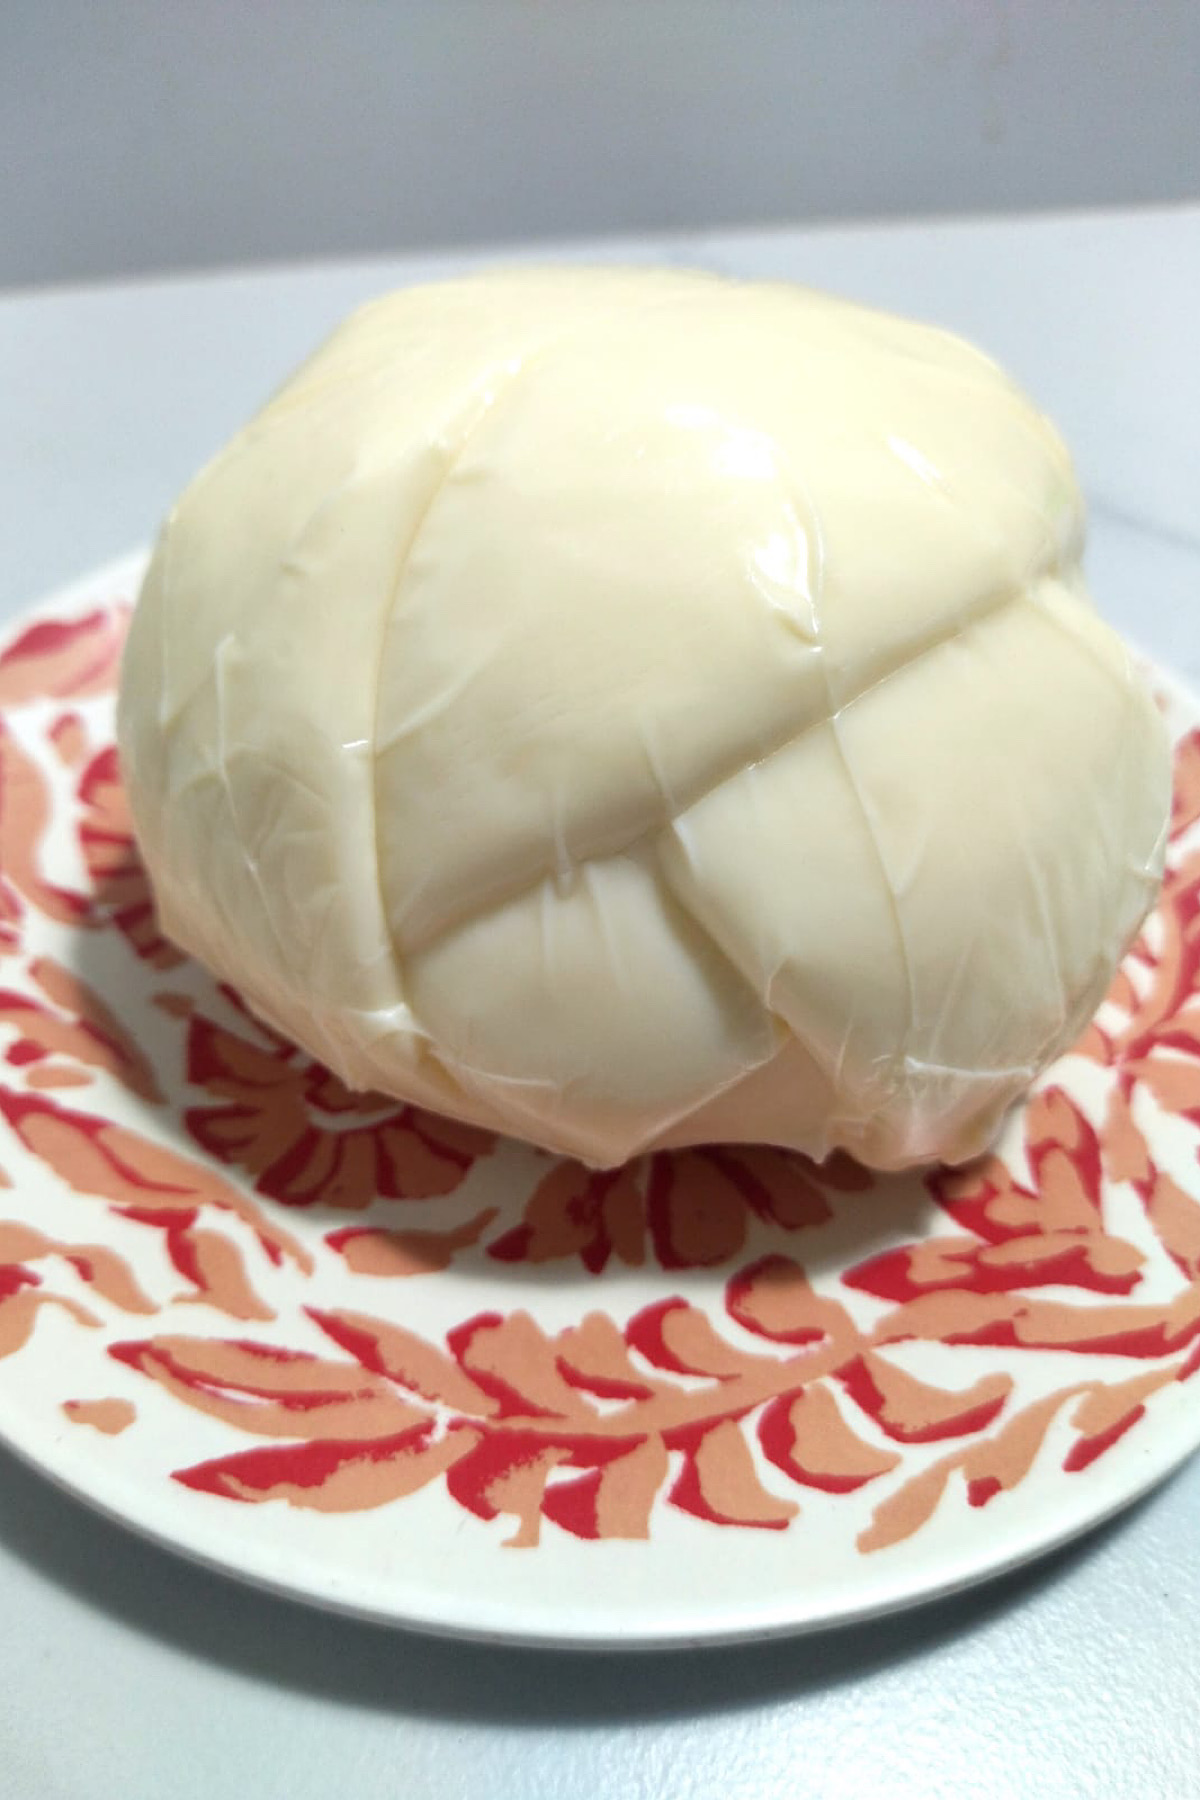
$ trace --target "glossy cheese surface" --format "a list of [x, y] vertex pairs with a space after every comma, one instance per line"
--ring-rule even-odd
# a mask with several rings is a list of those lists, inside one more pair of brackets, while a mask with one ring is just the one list
[[118, 722], [125, 781], [167, 931], [352, 1085], [377, 1088], [607, 1165], [663, 1143], [759, 1138], [821, 1155], [840, 1145], [879, 1167], [974, 1153], [1037, 1071], [1072, 1040], [1098, 1003], [1158, 881], [1169, 791], [1166, 736], [1123, 647], [1093, 612], [1079, 578], [1082, 508], [1066, 452], [1050, 425], [988, 359], [951, 336], [803, 290], [669, 271], [511, 271], [396, 293], [355, 314], [186, 491], [164, 529], [132, 623]]

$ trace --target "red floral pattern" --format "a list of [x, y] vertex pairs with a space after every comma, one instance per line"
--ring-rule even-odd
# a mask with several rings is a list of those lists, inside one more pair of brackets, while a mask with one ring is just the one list
[[189, 1108], [185, 1116], [189, 1131], [208, 1156], [244, 1170], [259, 1192], [285, 1205], [360, 1210], [377, 1201], [442, 1196], [458, 1187], [477, 1159], [494, 1147], [491, 1135], [373, 1094], [352, 1094], [336, 1077], [259, 1024], [247, 1023], [246, 1035], [226, 1028], [197, 1012], [189, 1018], [186, 1053], [188, 1080], [222, 1102]]
[[591, 1273], [601, 1273], [612, 1256], [633, 1267], [645, 1261], [648, 1236], [653, 1258], [665, 1269], [721, 1266], [743, 1250], [749, 1225], [756, 1218], [789, 1232], [826, 1223], [833, 1217], [827, 1191], [860, 1192], [873, 1186], [869, 1174], [847, 1158], [837, 1155], [821, 1168], [802, 1156], [765, 1146], [723, 1146], [656, 1154], [644, 1165], [597, 1173], [571, 1160], [558, 1160], [534, 1187], [518, 1225], [490, 1244], [488, 1253], [499, 1261], [540, 1263], [577, 1255]]
[[98, 923], [111, 923], [123, 934], [139, 956], [163, 971], [178, 966], [184, 959], [158, 928], [150, 885], [136, 848], [127, 802], [120, 784], [115, 745], [107, 744], [91, 757], [80, 775], [77, 792], [79, 807], [78, 835], [93, 895], [93, 916]]
[[[1172, 837], [1162, 901], [1091, 1029], [1027, 1104], [1020, 1145], [920, 1184], [882, 1182], [840, 1157], [821, 1167], [773, 1148], [720, 1147], [656, 1155], [609, 1173], [497, 1144], [488, 1134], [347, 1089], [186, 963], [160, 933], [132, 834], [111, 739], [111, 698], [125, 612], [104, 607], [29, 625], [0, 654], [0, 1103], [14, 1155], [31, 1160], [95, 1227], [59, 1238], [0, 1200], [0, 1359], [23, 1351], [47, 1308], [102, 1336], [114, 1365], [235, 1435], [232, 1449], [174, 1472], [179, 1484], [213, 1498], [337, 1512], [391, 1504], [436, 1480], [454, 1504], [482, 1520], [505, 1519], [508, 1543], [533, 1546], [548, 1524], [579, 1539], [649, 1536], [660, 1507], [719, 1526], [773, 1532], [795, 1528], [806, 1495], [880, 1494], [857, 1543], [868, 1554], [919, 1531], [955, 1481], [977, 1509], [1025, 1481], [1053, 1431], [1064, 1476], [1080, 1476], [1142, 1420], [1156, 1393], [1200, 1373], [1200, 780], [1200, 731], [1180, 743]], [[430, 1335], [380, 1315], [380, 1279], [429, 1279], [466, 1257], [505, 1291], [508, 1274], [559, 1263], [591, 1294], [572, 1323], [551, 1330], [527, 1307], [475, 1312]], [[604, 1309], [605, 1276], [631, 1267], [662, 1271], [660, 1296], [621, 1321]], [[138, 1430], [129, 1400], [65, 1398], [65, 1416], [111, 1437]], [[988, 1373], [914, 1374], [911, 1350], [935, 1345], [947, 1371], [959, 1345], [998, 1351]], [[1064, 1381], [1030, 1400], [1019, 1382], [1023, 1358], [1060, 1356]], [[180, 1331], [183, 1304], [261, 1335]], [[712, 1304], [674, 1290], [677, 1276], [720, 1271]], [[887, 1219], [885, 1250], [846, 1254], [871, 1237], [862, 1221]], [[370, 1296], [365, 1309], [295, 1299], [348, 1291]], [[1097, 1351], [1129, 1372], [1097, 1375]], [[1131, 1193], [1140, 1225], [1111, 1200]], [[130, 1319], [162, 1323], [130, 1337]]]

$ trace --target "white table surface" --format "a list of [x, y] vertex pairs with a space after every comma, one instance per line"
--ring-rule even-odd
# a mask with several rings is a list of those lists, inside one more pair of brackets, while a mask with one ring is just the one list
[[[96, 1518], [0, 1452], [0, 1797], [4, 1800], [318, 1800], [459, 1800], [641, 1799], [803, 1800], [1198, 1800], [1200, 1777], [1200, 1458], [1126, 1516], [1066, 1552], [948, 1603], [807, 1640], [716, 1652], [590, 1657], [457, 1646], [334, 1619], [248, 1591], [151, 1548]], [[1073, 446], [1092, 509], [1091, 576], [1100, 607], [1132, 638], [1200, 682], [1200, 206], [1151, 211], [735, 235], [571, 247], [557, 255], [689, 262], [809, 281], [955, 326], [996, 353], [1059, 421]], [[312, 266], [0, 296], [0, 617], [147, 536], [179, 485], [326, 328], [355, 301], [389, 285], [463, 265], [464, 257]]]

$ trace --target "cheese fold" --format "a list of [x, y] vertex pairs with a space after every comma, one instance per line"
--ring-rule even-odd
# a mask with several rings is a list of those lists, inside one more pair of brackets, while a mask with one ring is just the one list
[[123, 774], [165, 930], [352, 1086], [381, 1090], [606, 1166], [650, 1148], [718, 1139], [771, 1141], [822, 1156], [839, 1147], [882, 1169], [975, 1154], [1031, 1080], [1085, 1025], [1153, 898], [1161, 871], [1170, 782], [1166, 733], [1125, 649], [1092, 610], [1080, 577], [1083, 505], [1055, 430], [991, 361], [951, 335], [801, 289], [673, 271], [543, 269], [503, 272], [398, 292], [354, 314], [186, 490], [164, 527], [129, 632], [117, 721]]

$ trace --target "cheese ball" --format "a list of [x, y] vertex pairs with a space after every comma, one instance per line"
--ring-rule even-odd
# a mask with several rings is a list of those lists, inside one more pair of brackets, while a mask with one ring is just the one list
[[1051, 425], [989, 359], [949, 334], [801, 289], [677, 271], [511, 270], [397, 292], [354, 314], [187, 489], [164, 526], [131, 625], [118, 710], [123, 778], [166, 932], [353, 1088], [371, 1088], [607, 1167], [650, 1149], [707, 1141], [765, 1141], [823, 1157], [839, 1147], [879, 1169], [975, 1155], [1040, 1069], [1072, 1043], [1095, 1009], [1157, 890], [1169, 802], [1169, 749], [1154, 703], [1081, 583], [1082, 506], [1067, 453]]

